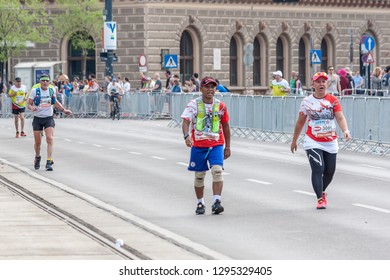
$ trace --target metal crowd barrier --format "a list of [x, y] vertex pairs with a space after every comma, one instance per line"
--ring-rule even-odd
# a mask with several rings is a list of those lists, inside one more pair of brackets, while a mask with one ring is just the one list
[[[300, 104], [304, 96], [296, 95], [290, 95], [283, 97], [245, 95], [216, 93], [216, 97], [226, 104], [229, 112], [232, 134], [237, 136], [265, 141], [290, 142], [293, 134]], [[378, 93], [374, 91], [368, 91], [364, 94], [341, 95], [339, 98], [352, 135], [352, 140], [347, 142], [340, 138], [340, 147], [345, 150], [364, 151], [386, 155], [390, 155], [390, 127], [387, 122], [390, 115], [390, 97], [368, 96], [367, 93]], [[201, 93], [180, 93], [166, 94], [160, 91], [156, 92], [149, 92], [133, 91], [122, 96], [121, 109], [122, 118], [154, 119], [161, 118], [167, 118], [171, 119], [169, 126], [177, 127], [182, 124], [181, 115], [189, 101], [199, 96]], [[75, 93], [69, 100], [69, 107], [73, 112], [73, 117], [108, 117], [110, 112], [108, 96], [104, 93]], [[3, 93], [0, 97], [0, 117], [12, 117], [11, 99]], [[26, 117], [31, 117], [31, 112], [26, 109]], [[338, 129], [338, 135], [342, 137], [342, 132]], [[303, 141], [303, 132], [299, 140]]]
[[[216, 97], [226, 103], [229, 112], [232, 135], [265, 141], [284, 142], [289, 143], [292, 138], [301, 102], [304, 96], [287, 96], [283, 97], [263, 96], [237, 95], [238, 94], [224, 95], [220, 97], [216, 93]], [[351, 95], [339, 96], [343, 108], [343, 112], [347, 120], [353, 139], [347, 142], [340, 137], [340, 145], [341, 149], [357, 151], [365, 151], [371, 153], [378, 153], [384, 155], [390, 155], [390, 127], [387, 122], [390, 115], [390, 98], [386, 97], [382, 97]], [[179, 126], [182, 122], [181, 115], [187, 103], [197, 96], [192, 94], [177, 94], [172, 97], [172, 120], [169, 126]], [[337, 134], [342, 137], [342, 131], [338, 128]], [[299, 141], [303, 142], [304, 129]]]

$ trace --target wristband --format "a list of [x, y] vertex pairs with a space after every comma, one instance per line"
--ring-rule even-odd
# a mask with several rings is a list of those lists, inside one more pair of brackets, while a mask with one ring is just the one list
[[188, 133], [184, 135], [184, 140], [186, 140], [189, 136], [189, 134]]

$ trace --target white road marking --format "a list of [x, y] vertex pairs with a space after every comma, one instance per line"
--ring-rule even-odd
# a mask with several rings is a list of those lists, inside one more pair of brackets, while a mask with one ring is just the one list
[[221, 174], [226, 175], [230, 175], [230, 173], [222, 171], [224, 172]]
[[255, 147], [248, 147], [248, 149], [251, 149], [260, 151], [264, 151], [264, 149]]
[[281, 154], [284, 154], [290, 156], [294, 156], [299, 155], [297, 153], [285, 152], [281, 152]]
[[375, 166], [366, 164], [360, 164], [360, 166], [372, 168], [377, 169], [387, 169], [379, 166]]
[[143, 153], [135, 152], [132, 151], [128, 153], [136, 155], [141, 155]]
[[64, 140], [68, 142], [72, 142], [72, 140], [70, 139], [64, 138]]
[[159, 157], [155, 156], [151, 156], [151, 158], [159, 160], [166, 160], [166, 158]]
[[257, 180], [253, 179], [247, 179], [245, 180], [251, 182], [265, 185], [269, 185], [272, 184], [272, 183], [264, 181]]
[[299, 193], [311, 196], [316, 196], [316, 194], [314, 193], [304, 191], [298, 190], [294, 190], [293, 192]]
[[101, 148], [103, 146], [98, 144], [93, 144], [93, 146]]
[[185, 166], [188, 166], [188, 163], [180, 162], [176, 162], [177, 164]]
[[377, 212], [382, 212], [388, 214], [390, 213], [390, 210], [385, 209], [373, 206], [366, 205], [357, 203], [351, 205], [355, 206], [365, 208], [372, 210], [379, 211]]
[[81, 144], [85, 144], [85, 142], [78, 141], [77, 143]]
[[113, 150], [120, 151], [122, 149], [111, 147], [108, 149]]

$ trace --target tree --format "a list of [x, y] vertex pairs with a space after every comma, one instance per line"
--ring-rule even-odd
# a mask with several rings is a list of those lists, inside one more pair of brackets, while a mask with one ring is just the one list
[[57, 0], [58, 4], [63, 12], [57, 15], [53, 20], [54, 32], [61, 38], [66, 37], [70, 39], [74, 48], [80, 50], [84, 61], [82, 72], [83, 78], [85, 78], [86, 72], [86, 64], [88, 52], [90, 50], [94, 50], [96, 47], [95, 41], [102, 38], [101, 37], [103, 22], [102, 6], [99, 0]]
[[5, 62], [7, 62], [10, 57], [17, 56], [20, 51], [26, 49], [29, 42], [36, 43], [43, 43], [48, 42], [49, 38], [48, 20], [48, 16], [45, 8], [45, 4], [40, 0], [28, 0], [24, 1], [14, 0], [0, 0], [0, 64], [3, 66]]

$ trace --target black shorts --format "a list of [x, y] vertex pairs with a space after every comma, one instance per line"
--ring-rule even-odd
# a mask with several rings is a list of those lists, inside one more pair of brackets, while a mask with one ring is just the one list
[[32, 124], [33, 128], [33, 131], [41, 131], [44, 129], [51, 127], [55, 128], [55, 124], [53, 116], [42, 118], [36, 117], [34, 116]]
[[16, 109], [12, 109], [12, 114], [18, 115], [25, 112], [25, 108], [20, 108]]
[[110, 95], [110, 102], [113, 102], [114, 101], [114, 97], [117, 97], [119, 102], [119, 94], [114, 94], [116, 95]]

